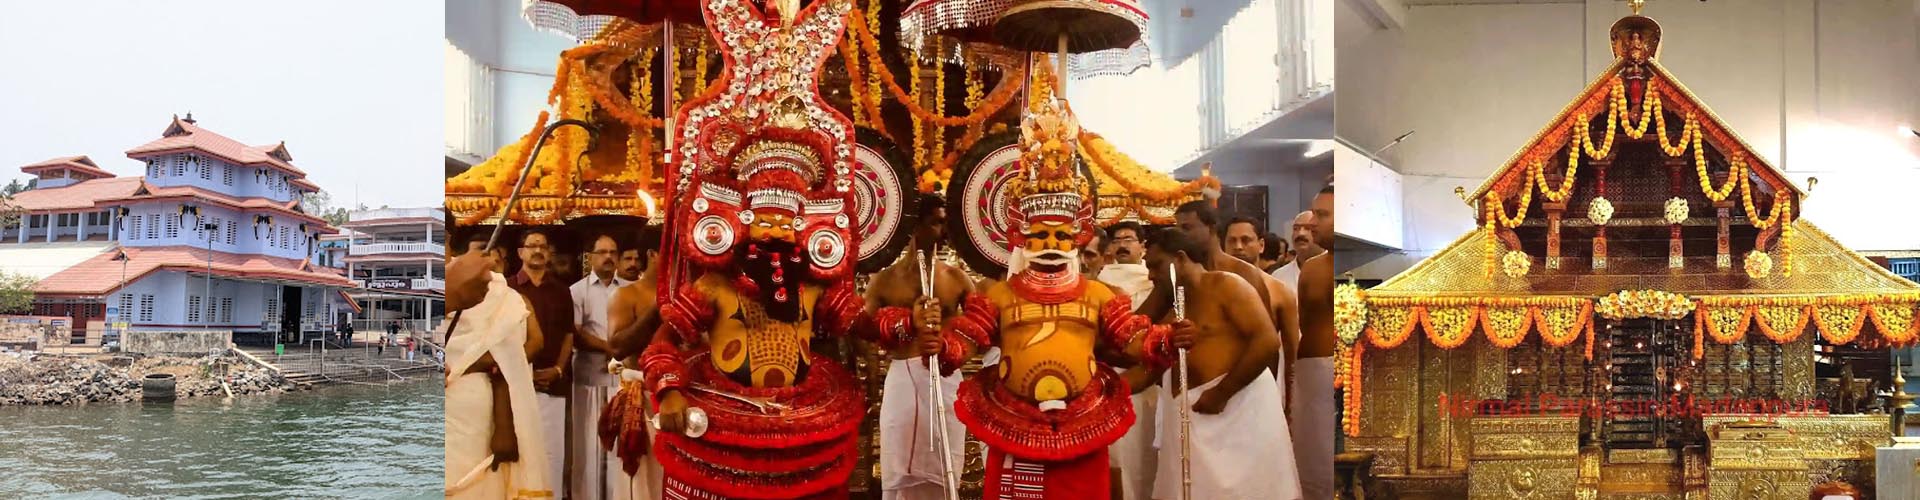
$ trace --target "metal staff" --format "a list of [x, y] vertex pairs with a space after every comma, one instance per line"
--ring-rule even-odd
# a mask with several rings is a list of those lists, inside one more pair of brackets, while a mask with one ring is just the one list
[[[1191, 397], [1188, 371], [1187, 348], [1179, 348], [1178, 353], [1178, 370], [1177, 379], [1181, 397], [1179, 408], [1181, 420], [1181, 456], [1182, 498], [1190, 500], [1192, 483], [1191, 464]], [[1185, 308], [1184, 287], [1178, 283], [1176, 266], [1169, 264], [1169, 272], [1170, 280], [1173, 284], [1173, 312], [1176, 322], [1185, 320]]]
[[[948, 428], [945, 421], [945, 405], [941, 396], [941, 371], [939, 357], [934, 355], [928, 355], [928, 392], [933, 408], [933, 417], [930, 421], [938, 440], [938, 451], [945, 472], [947, 496], [951, 500], [956, 500], [960, 498], [957, 491], [958, 473], [952, 462]], [[923, 296], [934, 296], [938, 293], [934, 287], [937, 269], [933, 267], [924, 253], [916, 253], [916, 259], [921, 268], [920, 283]], [[938, 254], [938, 243], [931, 248], [933, 253]]]

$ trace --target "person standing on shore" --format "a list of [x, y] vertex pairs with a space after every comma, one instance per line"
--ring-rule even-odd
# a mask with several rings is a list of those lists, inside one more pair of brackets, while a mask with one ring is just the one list
[[450, 499], [496, 499], [553, 496], [546, 449], [540, 427], [528, 354], [540, 348], [543, 339], [538, 322], [532, 321], [529, 302], [511, 289], [502, 275], [491, 271], [487, 257], [476, 251], [466, 251], [447, 262], [446, 310], [462, 314], [450, 324], [447, 349], [449, 360], [445, 389], [445, 496]]

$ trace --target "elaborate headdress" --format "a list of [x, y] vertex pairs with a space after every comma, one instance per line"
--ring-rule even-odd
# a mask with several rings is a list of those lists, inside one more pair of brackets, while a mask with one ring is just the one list
[[734, 247], [745, 242], [756, 213], [790, 216], [791, 241], [804, 250], [812, 279], [831, 280], [851, 276], [856, 246], [850, 216], [853, 125], [817, 95], [817, 70], [839, 39], [849, 3], [842, 1], [815, 2], [790, 21], [757, 12], [746, 2], [725, 3], [709, 10], [706, 16], [727, 61], [720, 79], [681, 108], [669, 188], [677, 208], [672, 230], [681, 243], [676, 247], [694, 266], [710, 270], [726, 269], [732, 263]]
[[1049, 97], [1035, 100], [1030, 106], [1021, 124], [1021, 141], [1020, 174], [1009, 182], [1010, 194], [1018, 200], [1009, 219], [1009, 238], [1015, 247], [1025, 245], [1025, 227], [1034, 222], [1054, 222], [1068, 225], [1074, 229], [1076, 245], [1086, 245], [1092, 237], [1092, 231], [1085, 230], [1091, 223], [1094, 213], [1095, 197], [1086, 178], [1080, 174], [1078, 149], [1079, 125], [1065, 101]]

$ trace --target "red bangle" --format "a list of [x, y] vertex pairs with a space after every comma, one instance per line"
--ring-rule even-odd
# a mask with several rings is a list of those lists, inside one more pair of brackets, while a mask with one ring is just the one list
[[899, 306], [889, 306], [876, 311], [874, 315], [874, 322], [878, 331], [878, 340], [882, 347], [889, 350], [896, 350], [904, 348], [910, 344], [914, 337], [913, 329], [910, 328], [912, 313], [910, 308]]

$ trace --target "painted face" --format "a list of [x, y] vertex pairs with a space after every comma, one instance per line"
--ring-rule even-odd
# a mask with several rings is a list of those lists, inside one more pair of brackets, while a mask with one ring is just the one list
[[1029, 252], [1038, 253], [1050, 251], [1054, 251], [1071, 253], [1076, 250], [1075, 235], [1068, 224], [1053, 222], [1039, 222], [1029, 225], [1026, 237], [1026, 247]]
[[756, 211], [752, 222], [748, 225], [747, 232], [748, 239], [752, 241], [775, 241], [796, 242], [795, 230], [792, 216], [782, 211]]

